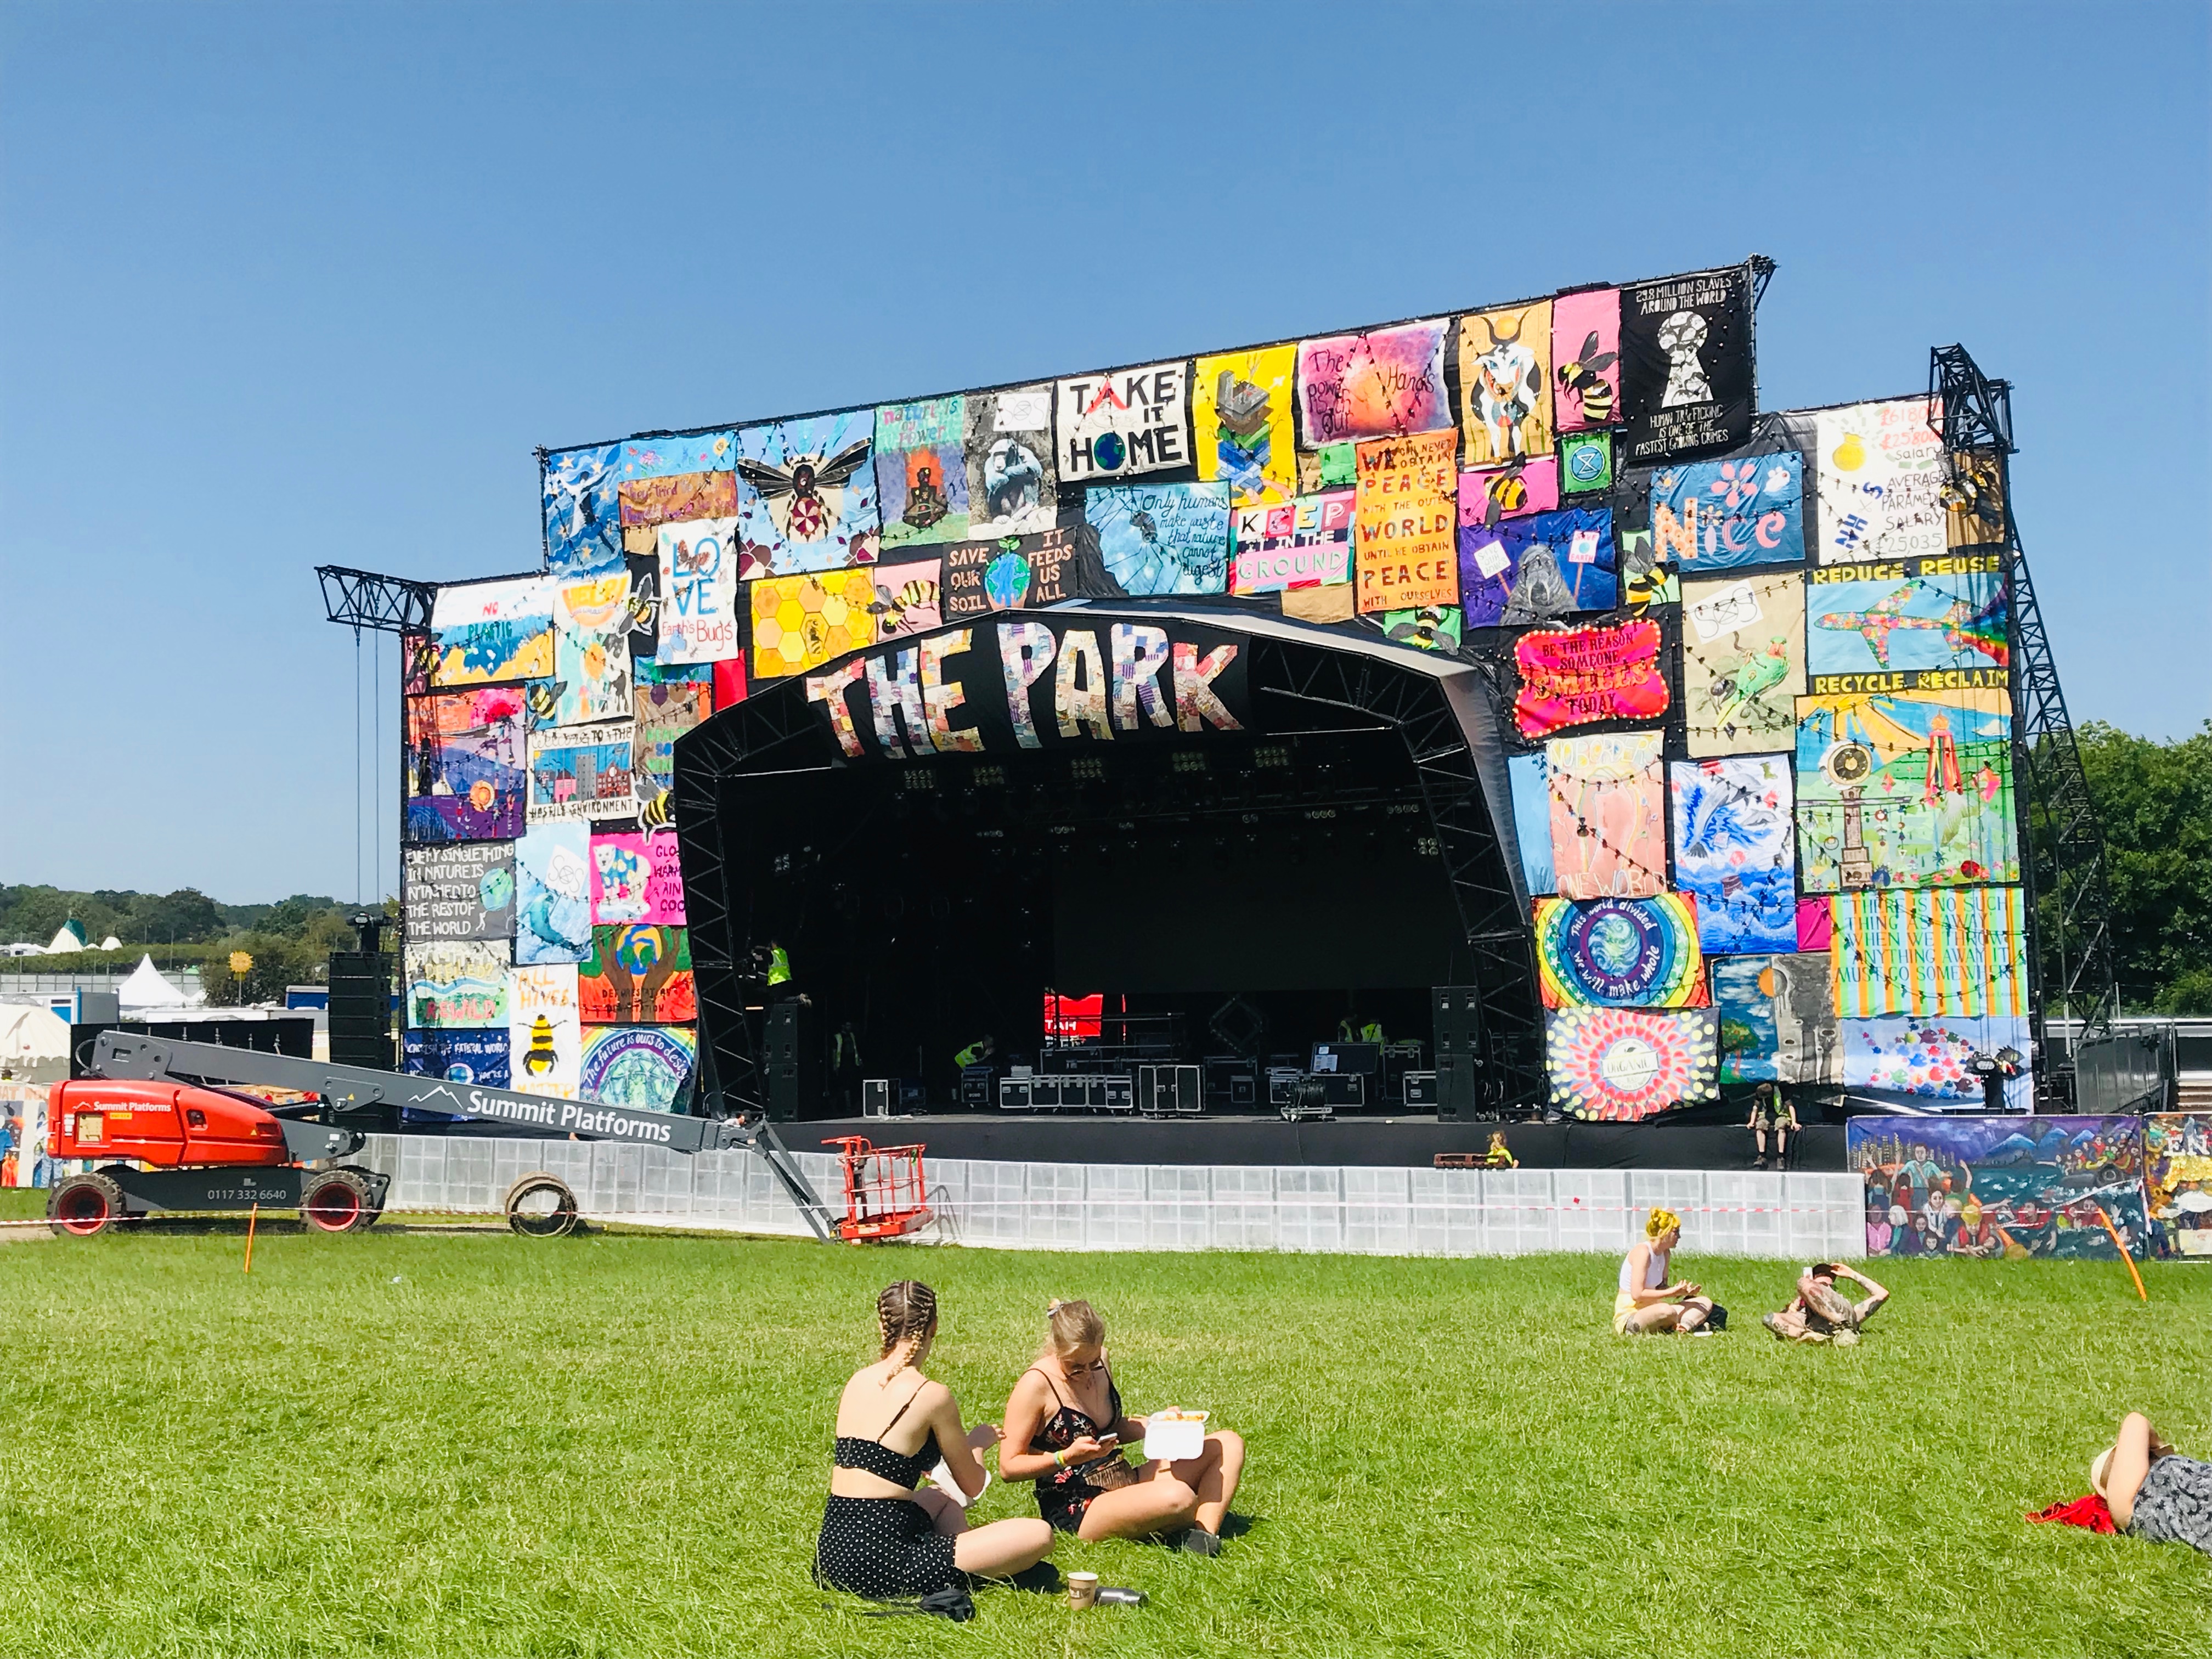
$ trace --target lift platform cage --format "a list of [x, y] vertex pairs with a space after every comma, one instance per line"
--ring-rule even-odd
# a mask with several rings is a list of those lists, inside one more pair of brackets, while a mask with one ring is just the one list
[[842, 1136], [822, 1143], [839, 1148], [847, 1214], [838, 1224], [839, 1236], [848, 1243], [859, 1243], [890, 1238], [916, 1231], [933, 1218], [926, 1201], [927, 1187], [921, 1145], [877, 1148], [864, 1136]]

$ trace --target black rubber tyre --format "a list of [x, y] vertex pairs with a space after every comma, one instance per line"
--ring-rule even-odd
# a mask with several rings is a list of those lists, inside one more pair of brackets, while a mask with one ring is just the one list
[[48, 1212], [51, 1228], [57, 1236], [90, 1237], [124, 1224], [129, 1218], [125, 1196], [118, 1184], [105, 1174], [94, 1172], [71, 1176], [55, 1187], [49, 1199]]
[[519, 1235], [537, 1237], [556, 1237], [568, 1235], [579, 1224], [576, 1197], [563, 1181], [546, 1171], [526, 1173], [508, 1189], [504, 1207], [509, 1227]]
[[302, 1188], [299, 1213], [303, 1223], [313, 1230], [334, 1233], [360, 1231], [373, 1224], [379, 1212], [372, 1206], [370, 1185], [357, 1172], [342, 1168], [310, 1175]]

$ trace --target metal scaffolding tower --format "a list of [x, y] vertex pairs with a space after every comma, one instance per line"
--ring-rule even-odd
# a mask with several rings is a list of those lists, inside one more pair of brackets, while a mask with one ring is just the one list
[[2029, 908], [2029, 950], [2043, 994], [2031, 1001], [2039, 1097], [2045, 1102], [2071, 1099], [2073, 1054], [2055, 1064], [2047, 1054], [2046, 1017], [2054, 991], [2061, 1016], [2079, 1021], [2075, 1043], [2110, 1034], [2118, 1004], [2105, 844], [2014, 516], [2007, 459], [2014, 452], [2008, 382], [1987, 379], [1962, 345], [1932, 349], [1929, 396], [1939, 399], [1948, 474], [1942, 499], [1948, 512], [1984, 527], [1979, 544], [2004, 550], [2011, 586], [2011, 680], [2023, 883]]

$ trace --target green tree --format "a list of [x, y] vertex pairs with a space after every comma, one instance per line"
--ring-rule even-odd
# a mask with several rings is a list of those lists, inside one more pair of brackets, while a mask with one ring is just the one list
[[2212, 720], [2188, 738], [2166, 743], [2130, 735], [2103, 722], [2088, 722], [2076, 732], [2082, 763], [2106, 839], [2115, 961], [2123, 1010], [2175, 1015], [2212, 1014]]

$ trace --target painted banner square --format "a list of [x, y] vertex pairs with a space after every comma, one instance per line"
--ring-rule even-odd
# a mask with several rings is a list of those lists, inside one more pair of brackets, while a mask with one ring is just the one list
[[580, 1090], [582, 1099], [632, 1110], [671, 1111], [696, 1062], [697, 1040], [694, 1028], [678, 1025], [588, 1026], [583, 1029]]
[[405, 700], [407, 753], [405, 762], [404, 841], [422, 842], [513, 839], [523, 827], [525, 720], [523, 691], [519, 687], [434, 693]]
[[403, 848], [403, 899], [406, 937], [417, 943], [503, 939], [514, 937], [515, 924], [514, 843], [502, 841], [452, 843]]
[[697, 1019], [697, 1006], [687, 929], [637, 924], [594, 927], [592, 950], [577, 967], [583, 1018], [592, 1024], [687, 1024]]
[[1799, 698], [1796, 754], [1800, 884], [1807, 894], [1887, 887], [1969, 886], [2019, 880], [2018, 827], [2014, 805], [2011, 706], [2008, 692], [1990, 690]]
[[403, 957], [407, 1026], [434, 1028], [477, 1028], [502, 1023], [507, 1017], [510, 951], [505, 942], [453, 941], [435, 943], [408, 942]]
[[1834, 928], [1831, 949], [1836, 1012], [1850, 1018], [1897, 1014], [1965, 1017], [2021, 1016], [2028, 1012], [2026, 907], [2019, 887], [1850, 892], [1830, 900]]
[[756, 678], [781, 678], [800, 672], [877, 641], [873, 570], [856, 569], [815, 576], [770, 577], [750, 584], [753, 638], [752, 673]]
[[1717, 1098], [1717, 1013], [1711, 1008], [1673, 1012], [1655, 1012], [1616, 1008], [1582, 1007], [1553, 1011], [1546, 1018], [1547, 1057], [1552, 1104], [1571, 1115], [1584, 1121], [1631, 1121]]
[[556, 576], [573, 579], [619, 567], [623, 552], [618, 495], [622, 444], [611, 444], [546, 453], [541, 460], [541, 488], [547, 570]]
[[1458, 320], [1458, 355], [1465, 459], [1471, 465], [1490, 465], [1519, 457], [1549, 457], [1553, 444], [1552, 302], [1545, 300], [1526, 306], [1463, 315]]
[[1808, 573], [1808, 654], [1812, 690], [1815, 695], [1997, 686], [2007, 684], [2009, 666], [2009, 615], [2005, 553], [1990, 550], [1875, 563], [1822, 565]]
[[1823, 564], [1942, 555], [1947, 548], [1946, 516], [1940, 495], [1946, 472], [1945, 451], [1940, 431], [1941, 403], [1925, 398], [1906, 398], [1820, 411], [1816, 416], [1817, 561]]
[[527, 815], [529, 824], [627, 818], [635, 815], [634, 757], [635, 724], [628, 719], [594, 725], [554, 728], [532, 733], [529, 740], [529, 796]]
[[578, 822], [534, 825], [514, 844], [517, 892], [514, 961], [526, 965], [577, 962], [589, 950], [591, 940], [589, 823]]
[[516, 967], [513, 977], [513, 1000], [508, 1020], [511, 1087], [517, 1091], [562, 1099], [577, 1098], [581, 1037], [578, 969], [573, 963]]
[[1560, 295], [1553, 301], [1553, 346], [1555, 428], [1562, 434], [1610, 427], [1619, 419], [1620, 377], [1620, 291], [1615, 288]]
[[1794, 571], [1683, 582], [1683, 698], [1688, 751], [1698, 757], [1796, 748], [1796, 700], [1808, 687], [1802, 646], [1805, 591], [1799, 574]]
[[1048, 385], [966, 395], [965, 457], [970, 509], [969, 537], [975, 538], [1046, 532], [1055, 526], [1058, 510], [1058, 473], [1054, 459], [1052, 426], [1053, 392]]
[[1294, 345], [1285, 345], [1197, 359], [1192, 391], [1199, 477], [1203, 481], [1225, 481], [1231, 485], [1231, 507], [1237, 509], [1285, 505], [1297, 493], [1297, 473], [1292, 413], [1297, 351]]
[[441, 586], [433, 604], [426, 688], [451, 688], [548, 677], [554, 672], [552, 583], [541, 576], [524, 579]]
[[739, 479], [739, 574], [746, 580], [844, 569], [875, 562], [880, 534], [876, 478], [872, 462], [873, 410], [867, 409], [738, 429], [735, 468]]
[[555, 606], [556, 703], [556, 725], [569, 726], [627, 717], [632, 711], [629, 645], [630, 624], [627, 567], [608, 574], [557, 585]]
[[1685, 579], [1727, 568], [1777, 563], [1802, 564], [1804, 557], [1802, 457], [1793, 451], [1779, 453], [1662, 467], [1651, 476], [1650, 522], [1658, 554], [1675, 564]]
[[1230, 532], [1229, 484], [1219, 483], [1125, 486], [1087, 490], [1084, 501], [1087, 524], [1096, 534], [1105, 572], [1127, 595], [1218, 594], [1226, 592]]
[[1627, 465], [1645, 465], [1671, 455], [1742, 445], [1750, 437], [1753, 415], [1753, 300], [1749, 270], [1741, 266], [1627, 286], [1620, 293], [1621, 405], [1625, 419], [1622, 454]]
[[1178, 361], [1058, 380], [1054, 392], [1060, 477], [1068, 483], [1092, 483], [1190, 466], [1188, 362]]
[[1551, 897], [1535, 901], [1534, 921], [1540, 994], [1545, 1006], [1680, 1007], [1705, 1005], [1708, 1000], [1695, 901], [1680, 894], [1664, 893], [1644, 899], [1604, 899], [1584, 902]]
[[1456, 433], [1445, 430], [1359, 444], [1358, 450], [1354, 532], [1359, 610], [1364, 613], [1457, 604], [1458, 600]]
[[1797, 937], [1790, 761], [1785, 755], [1673, 762], [1669, 768], [1676, 886], [1695, 897], [1701, 948], [1715, 955], [1794, 951]]
[[1364, 332], [1304, 340], [1297, 346], [1297, 389], [1304, 445], [1313, 448], [1349, 441], [1449, 430], [1453, 423], [1444, 368], [1444, 346], [1449, 322], [1441, 318]]
[[1569, 726], [1607, 720], [1656, 719], [1668, 708], [1671, 693], [1659, 664], [1662, 635], [1656, 621], [1643, 617], [1619, 624], [1532, 632], [1516, 640], [1516, 663], [1521, 683], [1515, 698], [1516, 725], [1524, 736], [1535, 738]]
[[1553, 739], [1547, 745], [1553, 862], [1557, 891], [1565, 898], [1649, 897], [1666, 889], [1666, 793], [1661, 733], [1631, 732]]
[[915, 544], [927, 545], [963, 538], [969, 534], [969, 488], [964, 449], [968, 422], [967, 399], [957, 395], [878, 407], [876, 411], [874, 462], [883, 531], [881, 547], [886, 550]]

